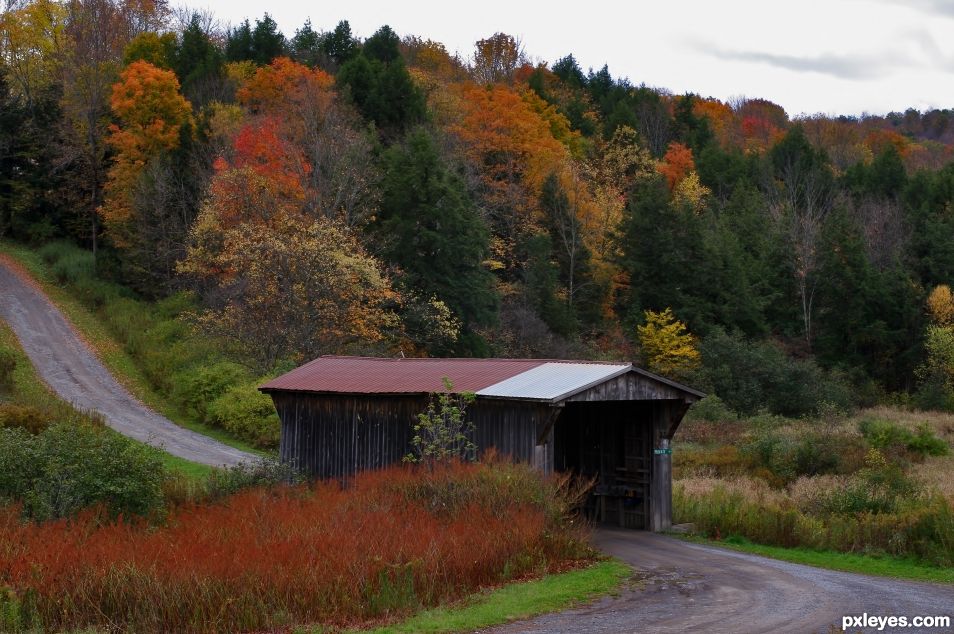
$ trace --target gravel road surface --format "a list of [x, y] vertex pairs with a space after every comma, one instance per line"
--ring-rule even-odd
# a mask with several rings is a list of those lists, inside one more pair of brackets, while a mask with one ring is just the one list
[[[903, 581], [825, 570], [692, 543], [649, 532], [600, 529], [594, 533], [594, 542], [601, 550], [634, 566], [636, 572], [630, 586], [617, 597], [607, 597], [584, 607], [514, 623], [492, 630], [495, 634], [526, 633], [669, 633], [702, 632], [716, 634], [793, 633], [840, 633], [843, 615], [907, 616], [950, 616], [954, 623], [954, 586]], [[927, 633], [953, 632], [952, 628], [883, 628], [882, 632]], [[849, 627], [847, 632], [878, 632], [878, 627]]]
[[0, 256], [0, 317], [7, 321], [42, 378], [62, 399], [71, 403], [80, 410], [98, 412], [110, 427], [125, 435], [161, 448], [173, 455], [195, 462], [218, 466], [256, 460], [255, 456], [179, 426], [143, 405], [121, 386], [78, 336], [62, 314], [26, 276], [19, 267]]

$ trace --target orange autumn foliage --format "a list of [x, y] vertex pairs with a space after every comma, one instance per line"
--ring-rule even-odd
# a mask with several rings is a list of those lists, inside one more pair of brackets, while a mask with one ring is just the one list
[[461, 88], [461, 114], [459, 123], [452, 128], [464, 142], [466, 155], [477, 167], [486, 198], [491, 205], [506, 210], [516, 217], [517, 224], [525, 226], [536, 222], [536, 203], [544, 180], [552, 173], [557, 172], [570, 153], [553, 135], [550, 122], [539, 113], [516, 91], [501, 85], [485, 87], [469, 84]]
[[160, 69], [144, 61], [138, 61], [129, 65], [120, 75], [120, 79], [113, 86], [110, 104], [113, 113], [120, 121], [119, 125], [111, 125], [108, 142], [116, 151], [115, 161], [108, 175], [105, 204], [99, 210], [108, 231], [117, 247], [128, 243], [125, 227], [132, 217], [132, 191], [148, 160], [179, 146], [182, 128], [192, 122], [191, 104], [180, 94], [178, 80], [172, 71]]
[[714, 98], [707, 99], [694, 99], [693, 104], [693, 114], [700, 117], [704, 117], [708, 120], [710, 128], [721, 146], [728, 147], [732, 141], [733, 130], [735, 126], [735, 116], [731, 108], [726, 104]]
[[267, 66], [257, 69], [252, 77], [247, 80], [238, 91], [236, 95], [240, 103], [248, 108], [254, 113], [280, 110], [289, 105], [300, 106], [302, 102], [311, 99], [330, 99], [334, 78], [320, 69], [311, 69], [286, 57], [278, 57]]
[[873, 130], [866, 135], [865, 143], [874, 155], [878, 155], [884, 151], [890, 146], [894, 147], [902, 158], [906, 156], [910, 148], [911, 143], [907, 138], [895, 131], [881, 129], [879, 130]]
[[280, 131], [280, 121], [274, 117], [263, 117], [257, 121], [244, 125], [233, 142], [234, 151], [233, 166], [239, 169], [249, 167], [257, 173], [271, 181], [274, 188], [293, 198], [303, 198], [302, 178], [311, 173], [311, 167], [300, 150], [296, 146], [282, 138]]
[[695, 169], [693, 157], [691, 149], [681, 143], [675, 142], [671, 142], [662, 160], [657, 167], [658, 172], [664, 176], [671, 191], [675, 189], [689, 173]]

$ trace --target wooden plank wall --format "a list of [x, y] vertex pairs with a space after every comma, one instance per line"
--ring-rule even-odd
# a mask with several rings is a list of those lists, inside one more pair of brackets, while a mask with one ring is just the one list
[[684, 399], [684, 394], [679, 390], [666, 384], [651, 380], [635, 372], [629, 372], [612, 379], [607, 380], [569, 398], [565, 402], [596, 401], [654, 401], [672, 399]]
[[[272, 394], [282, 425], [280, 456], [282, 461], [295, 465], [313, 476], [324, 478], [348, 476], [360, 470], [380, 468], [400, 461], [410, 452], [416, 416], [427, 408], [427, 398], [418, 396], [362, 396], [307, 394], [277, 392]], [[549, 418], [551, 407], [539, 404], [479, 399], [468, 408], [468, 416], [476, 425], [475, 442], [480, 452], [493, 447], [499, 455], [518, 461], [534, 462], [541, 452], [537, 448], [539, 432]], [[542, 453], [551, 463], [538, 465], [546, 471], [552, 469], [552, 444]]]

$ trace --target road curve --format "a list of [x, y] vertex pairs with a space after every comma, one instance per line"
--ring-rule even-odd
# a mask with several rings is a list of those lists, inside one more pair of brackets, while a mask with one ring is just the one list
[[102, 415], [107, 425], [124, 435], [160, 448], [171, 454], [194, 462], [217, 466], [255, 461], [256, 457], [215, 440], [179, 426], [145, 406], [122, 387], [80, 338], [61, 313], [32, 282], [21, 268], [0, 254], [0, 317], [7, 321], [42, 378], [61, 398], [80, 410], [96, 412]]
[[[612, 633], [641, 632], [657, 634], [693, 632], [720, 634], [791, 633], [796, 634], [841, 632], [842, 617], [851, 615], [898, 616], [950, 616], [954, 624], [954, 585], [912, 582], [820, 569], [692, 543], [653, 533], [601, 528], [594, 533], [594, 544], [605, 552], [632, 565], [636, 572], [632, 586], [616, 597], [605, 598], [587, 606], [511, 624], [491, 630], [496, 634], [527, 633]], [[952, 628], [884, 628], [881, 632], [930, 633], [952, 632]], [[879, 632], [878, 628], [849, 627], [847, 632]]]

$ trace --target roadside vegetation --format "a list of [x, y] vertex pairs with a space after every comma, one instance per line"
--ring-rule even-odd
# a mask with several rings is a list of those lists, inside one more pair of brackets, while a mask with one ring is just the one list
[[95, 507], [62, 520], [39, 523], [23, 522], [24, 505], [7, 506], [0, 513], [0, 570], [6, 570], [0, 600], [1, 630], [113, 628], [140, 631], [255, 631], [306, 623], [346, 626], [383, 618], [392, 619], [464, 597], [482, 588], [579, 565], [594, 559], [583, 525], [573, 519], [571, 490], [562, 480], [544, 479], [528, 466], [505, 463], [483, 464], [452, 463], [425, 467], [400, 466], [359, 475], [346, 488], [335, 482], [253, 488], [200, 504], [184, 500], [170, 506], [161, 521], [126, 516], [113, 520], [110, 507]]
[[[531, 468], [487, 458], [485, 463], [461, 463], [458, 444], [431, 443], [441, 458], [361, 475], [345, 484], [334, 481], [306, 484], [291, 470], [273, 461], [196, 473], [168, 464], [165, 453], [120, 435], [45, 393], [49, 407], [36, 406], [35, 397], [44, 390], [8, 328], [0, 328], [0, 605], [0, 632], [130, 630], [148, 632], [250, 631], [321, 624], [319, 630], [398, 622], [403, 631], [446, 628], [455, 623], [485, 625], [562, 606], [614, 588], [626, 574], [627, 566], [608, 562], [593, 565], [596, 555], [587, 542], [587, 528], [574, 513], [583, 489], [567, 478], [546, 478]], [[517, 584], [486, 595], [485, 589], [544, 576], [537, 584]], [[439, 422], [451, 406], [436, 398], [432, 413]], [[423, 614], [401, 626], [402, 620], [424, 610]]]
[[793, 420], [768, 413], [741, 419], [731, 414], [720, 401], [711, 396], [700, 404], [678, 432], [674, 463], [674, 521], [692, 523], [700, 534], [724, 541], [746, 541], [760, 545], [895, 558], [940, 570], [954, 565], [954, 487], [951, 445], [954, 440], [953, 415], [882, 406], [859, 411], [850, 415], [833, 411], [814, 417]]
[[9, 244], [0, 245], [0, 252], [9, 255], [37, 280], [54, 303], [59, 307], [116, 377], [141, 400], [180, 424], [245, 450], [272, 450], [277, 447], [279, 422], [270, 398], [258, 392], [256, 387], [265, 379], [223, 354], [220, 343], [198, 332], [189, 318], [196, 308], [194, 300], [188, 293], [175, 294], [156, 302], [143, 301], [127, 288], [96, 276], [92, 254], [67, 242], [53, 242], [36, 251]]
[[[632, 569], [626, 564], [611, 560], [594, 563], [582, 568], [550, 575], [542, 579], [509, 584], [503, 587], [471, 596], [461, 602], [424, 611], [404, 621], [389, 625], [359, 630], [352, 630], [347, 634], [415, 634], [471, 631], [511, 621], [529, 618], [543, 613], [557, 611], [594, 597], [616, 591], [632, 574]], [[324, 634], [322, 629], [296, 630], [296, 634]]]

